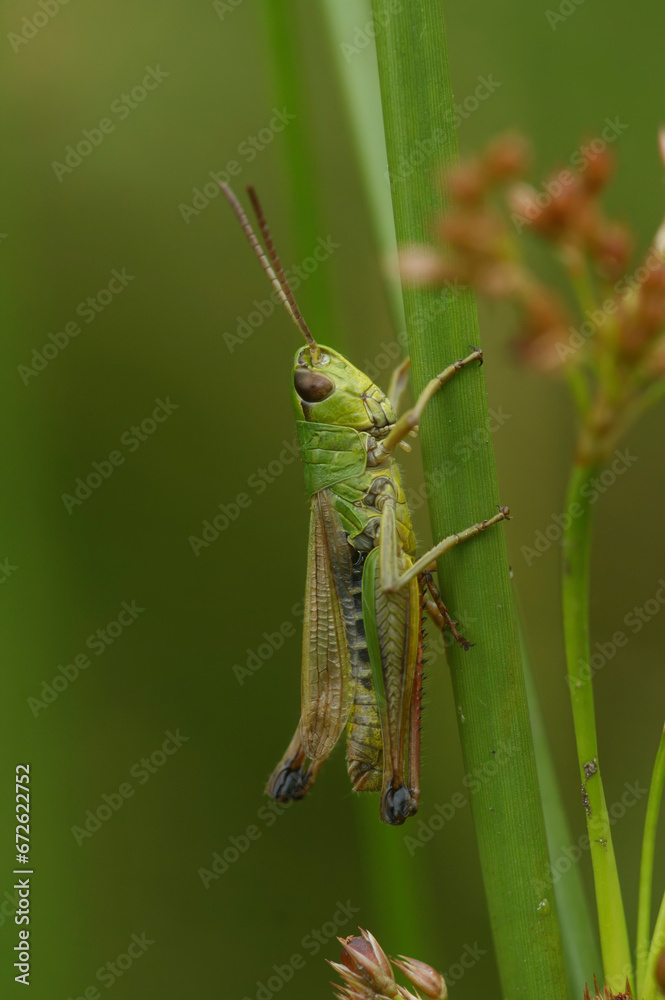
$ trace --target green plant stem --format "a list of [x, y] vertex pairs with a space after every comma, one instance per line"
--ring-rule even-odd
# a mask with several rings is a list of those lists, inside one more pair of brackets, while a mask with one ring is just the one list
[[[573, 865], [559, 876], [553, 886], [560, 919], [568, 981], [570, 1000], [579, 1000], [585, 984], [593, 974], [600, 974], [602, 966], [579, 865]], [[562, 850], [574, 842], [561, 795], [552, 757], [541, 706], [534, 678], [521, 620], [523, 620], [518, 603], [518, 615], [524, 672], [538, 774], [542, 797], [550, 858], [552, 865], [561, 855]]]
[[592, 512], [591, 499], [596, 494], [591, 482], [600, 470], [596, 463], [579, 460], [574, 465], [569, 485], [566, 505], [567, 525], [564, 531], [563, 600], [564, 630], [568, 676], [582, 789], [594, 876], [597, 910], [606, 984], [615, 990], [623, 990], [627, 977], [632, 980], [632, 967], [628, 934], [598, 756], [594, 706], [589, 657], [589, 574]]
[[359, 795], [357, 799], [356, 817], [359, 849], [368, 896], [365, 921], [379, 940], [392, 942], [393, 948], [409, 954], [418, 953], [429, 945], [432, 936], [427, 925], [427, 907], [420, 886], [421, 872], [405, 850], [403, 840], [394, 836], [395, 831], [378, 822], [376, 797]]
[[[396, 334], [404, 328], [403, 301], [397, 273], [395, 228], [389, 187], [385, 180], [386, 162], [385, 134], [381, 117], [380, 89], [374, 48], [368, 45], [366, 50], [349, 52], [349, 43], [358, 27], [371, 21], [371, 0], [320, 0], [328, 28], [331, 53], [336, 65], [363, 179], [367, 203], [371, 214], [376, 245], [383, 265], [383, 276]], [[395, 265], [390, 269], [385, 262]]]
[[[317, 240], [328, 232], [323, 223], [322, 201], [316, 178], [320, 176], [316, 162], [312, 116], [307, 98], [309, 88], [304, 71], [304, 62], [298, 41], [298, 27], [294, 20], [294, 9], [292, 5], [263, 0], [263, 17], [272, 64], [276, 104], [295, 116], [284, 129], [283, 142], [291, 191], [292, 221], [297, 263], [312, 255], [317, 245]], [[318, 269], [315, 281], [303, 282], [298, 291], [299, 304], [310, 326], [322, 342], [335, 339], [336, 347], [344, 348], [338, 327], [334, 322], [334, 305], [329, 267], [325, 265]], [[330, 336], [330, 330], [334, 330], [334, 339]]]
[[[489, 775], [471, 799], [503, 996], [559, 1000], [566, 993], [565, 962], [553, 894], [543, 895], [549, 883], [549, 859], [530, 728], [503, 528], [494, 528], [439, 560], [438, 568], [445, 595], [453, 609], [473, 608], [476, 619], [472, 638], [477, 645], [467, 653], [454, 646], [449, 656], [465, 766], [469, 772]], [[373, 8], [387, 150], [398, 244], [429, 244], [434, 216], [441, 210], [439, 171], [457, 160], [453, 97], [448, 76], [445, 33], [439, 0], [425, 0], [396, 7], [390, 0], [374, 0]], [[477, 440], [478, 430], [487, 428], [489, 416], [482, 369], [465, 370], [432, 400], [422, 419], [421, 432], [432, 527], [435, 539], [490, 516], [499, 498], [490, 433], [468, 461], [453, 460], [461, 443]], [[469, 292], [441, 295], [427, 289], [405, 289], [404, 300], [416, 391], [453, 359], [464, 356], [479, 339], [475, 300]], [[493, 755], [502, 751], [503, 765]]]
[[657, 961], [661, 952], [665, 946], [665, 895], [661, 903], [655, 926], [647, 961], [645, 977], [642, 994], [643, 1000], [656, 1000], [659, 994], [659, 990], [655, 977], [655, 970]]
[[640, 870], [637, 939], [637, 984], [638, 996], [643, 995], [646, 978], [650, 936], [652, 889], [656, 834], [665, 777], [665, 729], [661, 736], [651, 781], [644, 829]]

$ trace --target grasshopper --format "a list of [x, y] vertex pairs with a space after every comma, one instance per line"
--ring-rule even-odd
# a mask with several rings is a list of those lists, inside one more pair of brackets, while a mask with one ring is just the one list
[[415, 436], [424, 408], [432, 396], [466, 366], [482, 360], [482, 350], [472, 347], [468, 356], [451, 364], [428, 383], [412, 407], [397, 419], [396, 412], [408, 375], [408, 357], [394, 372], [387, 395], [336, 350], [317, 343], [299, 310], [277, 254], [260, 203], [252, 187], [247, 188], [263, 240], [261, 245], [231, 188], [221, 186], [276, 293], [303, 336], [306, 344], [296, 351], [292, 372], [292, 397], [308, 495], [311, 501], [301, 673], [301, 717], [292, 740], [268, 782], [266, 793], [282, 802], [303, 798], [346, 727], [347, 731], [347, 767], [355, 791], [381, 791], [380, 818], [396, 826], [417, 812], [419, 797], [420, 729], [423, 658], [423, 612], [427, 612], [441, 629], [449, 629], [463, 649], [472, 645], [459, 632], [432, 577], [436, 559], [451, 548], [509, 517], [509, 509], [499, 506], [497, 514], [441, 541], [420, 558], [416, 558], [416, 543], [395, 454], [397, 446], [410, 450], [406, 436]]

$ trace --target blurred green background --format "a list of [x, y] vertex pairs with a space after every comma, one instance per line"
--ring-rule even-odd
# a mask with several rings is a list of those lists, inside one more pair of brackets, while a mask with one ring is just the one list
[[[299, 681], [298, 603], [303, 587], [308, 513], [299, 462], [275, 467], [261, 492], [252, 477], [294, 440], [288, 378], [297, 337], [287, 317], [276, 312], [231, 353], [224, 339], [270, 288], [220, 197], [185, 220], [181, 208], [232, 159], [242, 167], [233, 184], [258, 186], [285, 262], [295, 259], [284, 131], [252, 157], [247, 142], [267, 127], [278, 103], [267, 56], [263, 6], [249, 0], [212, 4], [72, 2], [7, 0], [3, 44], [5, 177], [0, 247], [5, 273], [5, 335], [2, 339], [2, 559], [10, 569], [0, 585], [3, 621], [0, 907], [1, 996], [20, 995], [13, 978], [13, 774], [17, 762], [32, 768], [32, 993], [35, 1000], [104, 995], [122, 997], [305, 998], [331, 995], [324, 958], [338, 956], [333, 936], [369, 926], [391, 953], [412, 953], [447, 971], [456, 998], [499, 995], [468, 805], [419, 849], [409, 849], [409, 829], [378, 828], [378, 801], [351, 795], [341, 749], [330, 759], [309, 799], [273, 819], [261, 789], [297, 724]], [[628, 126], [615, 145], [619, 168], [609, 205], [636, 226], [644, 249], [665, 210], [663, 174], [654, 139], [662, 117], [663, 7], [654, 1], [583, 3], [552, 27], [541, 4], [446, 3], [453, 84], [461, 102], [490, 74], [501, 86], [459, 125], [460, 146], [467, 151], [514, 125], [534, 138], [535, 172], [566, 164], [576, 147], [617, 116]], [[510, 317], [481, 310], [491, 404], [510, 416], [494, 436], [502, 493], [517, 515], [506, 530], [540, 690], [575, 838], [584, 833], [561, 640], [556, 544], [529, 566], [520, 550], [563, 509], [563, 487], [574, 437], [565, 388], [515, 369], [507, 347]], [[321, 236], [340, 245], [309, 281], [330, 281], [337, 309], [321, 339], [345, 348], [362, 365], [393, 339], [358, 168], [335, 72], [337, 47], [353, 39], [327, 37], [318, 3], [289, 3], [309, 89], [311, 128], [324, 200]], [[639, 459], [598, 504], [593, 571], [593, 640], [604, 641], [656, 592], [665, 569], [662, 407], [625, 442]], [[646, 787], [665, 711], [662, 614], [647, 623], [598, 675], [596, 697], [608, 803], [619, 800], [627, 781]], [[442, 656], [429, 670], [424, 721], [422, 820], [464, 788], [454, 709]], [[644, 799], [614, 829], [632, 926]], [[242, 491], [252, 503], [196, 556], [189, 539]], [[125, 460], [68, 513], [62, 497], [116, 452]], [[85, 643], [133, 601], [144, 610], [98, 655]], [[91, 663], [48, 704], [31, 702], [82, 652]], [[286, 624], [284, 643], [240, 684], [237, 667]], [[132, 792], [90, 837], [75, 834], [122, 784]], [[54, 168], [104, 118], [113, 125], [77, 166]], [[235, 842], [248, 849], [206, 888], [200, 873]], [[24, 368], [73, 321], [81, 331], [28, 376]], [[469, 948], [485, 953], [459, 979], [457, 963]], [[161, 751], [167, 731], [188, 739], [170, 756]], [[414, 487], [422, 482], [417, 453], [403, 463]], [[150, 423], [158, 399], [175, 405], [167, 419]], [[133, 935], [145, 942], [129, 966], [122, 958]], [[423, 546], [428, 543], [428, 521], [421, 508], [415, 522]], [[106, 293], [114, 269], [129, 278]], [[657, 886], [665, 881], [662, 850], [657, 857]], [[85, 313], [88, 296], [101, 311]], [[372, 59], [371, 46], [352, 58]]]

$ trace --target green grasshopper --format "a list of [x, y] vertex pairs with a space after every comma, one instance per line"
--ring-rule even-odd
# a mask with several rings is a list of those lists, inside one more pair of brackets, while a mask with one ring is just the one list
[[423, 656], [423, 612], [427, 611], [439, 627], [449, 629], [464, 649], [471, 645], [459, 632], [433, 580], [434, 561], [444, 552], [510, 516], [503, 506], [495, 516], [442, 540], [421, 558], [416, 558], [416, 542], [395, 456], [397, 446], [410, 450], [405, 438], [416, 433], [424, 407], [437, 390], [468, 364], [482, 361], [482, 350], [475, 348], [431, 380], [412, 407], [397, 420], [396, 410], [408, 376], [409, 359], [396, 369], [387, 395], [339, 353], [316, 342], [304, 320], [287, 281], [256, 193], [248, 187], [264, 245], [259, 242], [238, 200], [227, 185], [221, 186], [275, 291], [305, 339], [306, 346], [296, 351], [293, 368], [292, 396], [308, 495], [311, 499], [301, 677], [301, 718], [290, 745], [269, 779], [266, 792], [281, 802], [304, 798], [346, 726], [347, 730], [347, 767], [355, 791], [381, 791], [380, 819], [397, 826], [417, 811], [419, 798], [420, 728]]

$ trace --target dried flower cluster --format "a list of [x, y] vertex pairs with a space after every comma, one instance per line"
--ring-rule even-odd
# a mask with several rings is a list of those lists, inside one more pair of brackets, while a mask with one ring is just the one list
[[594, 986], [595, 992], [592, 998], [587, 984], [585, 990], [583, 1000], [633, 1000], [631, 989], [628, 980], [626, 983], [625, 992], [616, 994], [606, 986], [601, 990], [595, 977], [594, 978]]
[[[606, 455], [625, 426], [665, 391], [665, 222], [659, 229], [642, 261], [632, 261], [634, 240], [623, 225], [605, 215], [600, 200], [614, 167], [606, 143], [591, 143], [579, 165], [551, 174], [538, 190], [524, 181], [530, 158], [526, 141], [510, 134], [495, 140], [478, 156], [459, 165], [445, 178], [451, 208], [435, 222], [434, 232], [446, 250], [410, 248], [400, 256], [403, 280], [437, 287], [459, 282], [490, 298], [509, 301], [519, 310], [520, 333], [513, 344], [521, 361], [534, 369], [567, 373], [585, 429], [583, 440], [596, 460]], [[552, 245], [569, 279], [572, 295], [565, 297], [558, 289], [547, 286], [523, 258], [524, 232], [531, 232]], [[665, 163], [665, 133], [660, 140], [661, 155]]]
[[[344, 986], [336, 986], [338, 1000], [423, 1000], [447, 1000], [447, 988], [442, 975], [425, 963], [401, 956], [400, 960], [389, 959], [370, 931], [361, 930], [361, 937], [338, 938], [343, 947], [340, 963], [330, 962], [331, 967], [341, 976]], [[396, 983], [393, 966], [401, 972], [420, 993], [415, 994]]]

